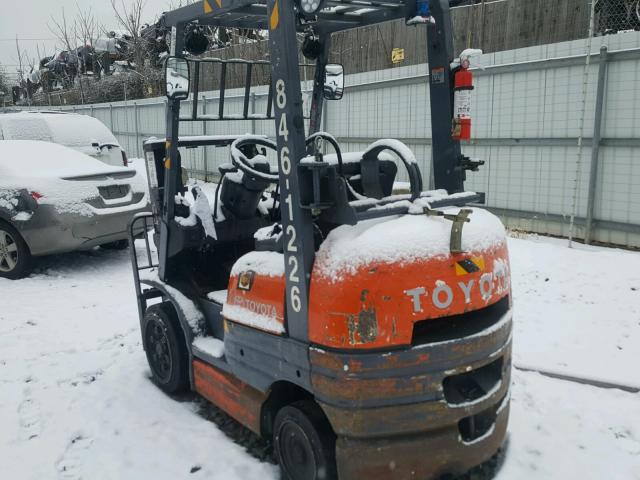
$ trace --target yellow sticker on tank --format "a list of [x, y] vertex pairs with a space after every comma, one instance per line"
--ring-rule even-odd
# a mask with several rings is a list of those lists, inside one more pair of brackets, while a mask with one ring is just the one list
[[483, 271], [485, 270], [485, 262], [483, 257], [475, 257], [456, 262], [455, 267], [457, 277], [458, 276], [463, 276]]

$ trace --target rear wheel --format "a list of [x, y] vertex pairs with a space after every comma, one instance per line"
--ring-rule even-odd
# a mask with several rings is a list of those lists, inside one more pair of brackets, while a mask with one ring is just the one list
[[303, 400], [284, 407], [277, 414], [274, 423], [274, 441], [275, 453], [281, 468], [282, 480], [333, 480], [337, 479], [335, 455], [335, 436], [325, 416], [316, 403], [310, 400]]
[[124, 239], [125, 240], [121, 240], [104, 244], [100, 245], [101, 248], [107, 250], [126, 250], [129, 245], [129, 244], [128, 240]]
[[189, 357], [184, 336], [173, 308], [170, 304], [164, 303], [149, 307], [144, 315], [143, 328], [143, 341], [146, 354], [154, 382], [164, 391], [171, 394], [186, 390], [189, 385]]
[[11, 279], [19, 279], [29, 275], [31, 270], [32, 258], [29, 249], [24, 240], [17, 230], [7, 223], [0, 221], [0, 277]]

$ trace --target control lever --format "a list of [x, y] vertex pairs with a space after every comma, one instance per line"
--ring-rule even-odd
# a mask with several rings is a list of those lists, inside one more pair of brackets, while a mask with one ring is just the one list
[[485, 165], [487, 163], [482, 160], [473, 160], [469, 157], [463, 156], [461, 159], [461, 166], [463, 170], [468, 171], [474, 172], [478, 172], [480, 167]]

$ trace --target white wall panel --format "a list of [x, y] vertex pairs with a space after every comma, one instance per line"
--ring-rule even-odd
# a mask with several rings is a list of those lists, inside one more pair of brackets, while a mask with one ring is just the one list
[[[585, 66], [566, 59], [552, 68], [527, 68], [522, 63], [584, 55], [589, 47], [587, 39], [484, 55], [475, 62], [484, 67], [507, 65], [507, 70], [478, 72], [473, 107], [473, 135], [479, 144], [463, 146], [464, 154], [487, 161], [479, 173], [468, 173], [467, 189], [487, 193], [488, 206], [503, 214], [505, 222], [511, 227], [547, 234], [567, 235], [576, 197], [578, 219], [586, 215], [592, 145], [586, 140], [580, 155], [576, 144], [580, 133], [588, 140], [593, 136], [599, 57], [595, 55], [587, 71], [586, 102], [583, 103], [583, 77]], [[609, 65], [602, 134], [606, 144], [601, 148], [595, 207], [595, 219], [619, 224], [614, 228], [597, 227], [595, 240], [640, 247], [640, 53], [640, 33], [629, 33], [593, 39], [589, 48], [595, 54], [605, 42], [611, 52], [635, 49], [636, 53], [628, 58], [611, 61]], [[420, 163], [426, 186], [431, 182], [430, 109], [428, 86], [424, 78], [428, 65], [415, 65], [346, 76], [347, 88], [343, 101], [326, 103], [326, 125], [329, 132], [342, 139], [345, 152], [366, 150], [368, 142], [378, 138], [405, 138]], [[75, 108], [76, 112], [92, 115], [111, 127], [131, 157], [140, 155], [142, 141], [149, 136], [164, 137], [165, 99], [149, 99]], [[180, 130], [183, 135], [256, 133], [274, 137], [273, 121], [235, 121], [231, 122], [184, 123]], [[184, 165], [201, 179], [205, 171], [216, 174], [218, 165], [229, 162], [229, 150], [208, 148], [206, 166], [202, 149], [182, 151]], [[241, 114], [243, 107], [243, 90], [235, 89], [226, 93], [226, 114]], [[203, 92], [198, 111], [216, 115], [219, 104], [216, 92]], [[256, 88], [255, 113], [266, 113], [266, 87]], [[191, 102], [183, 102], [183, 115], [191, 114]], [[623, 140], [625, 146], [610, 146], [610, 139]], [[525, 144], [507, 146], [504, 141], [519, 141]], [[309, 97], [305, 95], [305, 111], [309, 109]], [[416, 76], [423, 76], [422, 82], [410, 81]], [[407, 180], [401, 166], [399, 179]], [[582, 233], [582, 223], [578, 220], [578, 235]]]

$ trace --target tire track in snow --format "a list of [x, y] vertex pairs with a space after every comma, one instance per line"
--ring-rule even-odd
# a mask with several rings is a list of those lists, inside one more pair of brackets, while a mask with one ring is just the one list
[[25, 391], [26, 396], [20, 404], [18, 408], [19, 419], [22, 435], [25, 440], [31, 440], [40, 436], [42, 432], [41, 419], [41, 414], [39, 404], [30, 395], [30, 389]]
[[87, 479], [90, 477], [83, 477], [83, 457], [87, 449], [89, 449], [93, 442], [93, 438], [87, 438], [79, 434], [72, 438], [65, 451], [57, 464], [57, 468], [60, 480], [80, 480]]
[[33, 382], [33, 378], [29, 376], [24, 380], [27, 385], [24, 387], [23, 394], [23, 399], [18, 407], [18, 413], [21, 435], [27, 441], [31, 440], [40, 436], [42, 432], [41, 413], [39, 403], [33, 398], [30, 383]]
[[552, 379], [566, 381], [579, 384], [586, 385], [598, 388], [609, 389], [616, 389], [631, 393], [640, 393], [640, 387], [626, 385], [599, 380], [580, 377], [570, 375], [526, 366], [514, 365], [513, 368], [522, 372], [537, 373]]

